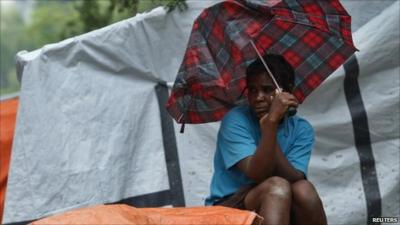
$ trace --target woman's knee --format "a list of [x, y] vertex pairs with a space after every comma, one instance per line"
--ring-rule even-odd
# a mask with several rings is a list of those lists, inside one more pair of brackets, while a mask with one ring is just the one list
[[301, 180], [291, 184], [291, 187], [293, 196], [293, 200], [295, 204], [305, 205], [309, 205], [320, 204], [321, 201], [317, 192], [315, 188], [312, 183], [306, 180]]
[[290, 184], [286, 179], [276, 176], [274, 176], [267, 179], [263, 182], [260, 185], [260, 191], [261, 189], [260, 197], [272, 196], [280, 198], [288, 198], [292, 195], [291, 190]]
[[262, 205], [266, 203], [275, 202], [277, 201], [281, 203], [287, 202], [291, 202], [291, 196], [292, 196], [290, 184], [286, 179], [280, 177], [271, 177], [267, 179], [252, 189], [247, 195], [244, 200], [244, 202], [246, 209], [258, 211]]

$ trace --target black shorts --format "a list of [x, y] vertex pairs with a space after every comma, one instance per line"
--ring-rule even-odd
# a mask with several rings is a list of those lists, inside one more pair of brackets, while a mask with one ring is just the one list
[[241, 188], [237, 191], [237, 192], [231, 195], [226, 196], [218, 200], [214, 203], [214, 206], [222, 206], [239, 209], [244, 210], [246, 210], [245, 204], [244, 202], [245, 198], [250, 191], [251, 190], [255, 187], [253, 186], [246, 186]]

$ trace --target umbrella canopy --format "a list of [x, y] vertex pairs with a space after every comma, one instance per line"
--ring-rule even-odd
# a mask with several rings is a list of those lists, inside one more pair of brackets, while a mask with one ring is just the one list
[[246, 86], [245, 73], [247, 66], [259, 57], [249, 41], [252, 40], [261, 54], [269, 53], [282, 55], [291, 65], [295, 72], [295, 85], [293, 93], [300, 103], [325, 79], [348, 59], [356, 50], [353, 44], [351, 34], [351, 18], [347, 13], [338, 0], [323, 1], [315, 0], [288, 0], [284, 1], [252, 0], [232, 0], [219, 3], [204, 10], [195, 21], [192, 30], [187, 48], [167, 105], [167, 109], [171, 116], [179, 123], [203, 123], [217, 121], [221, 119], [229, 109], [243, 102], [245, 98], [242, 94]]

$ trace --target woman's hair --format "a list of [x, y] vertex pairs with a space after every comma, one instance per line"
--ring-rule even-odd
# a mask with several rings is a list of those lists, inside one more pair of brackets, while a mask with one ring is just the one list
[[[279, 55], [271, 54], [267, 54], [262, 57], [267, 64], [270, 70], [274, 76], [277, 82], [283, 90], [288, 91], [286, 92], [291, 92], [294, 86], [294, 71], [290, 64], [285, 60], [283, 56]], [[248, 83], [249, 77], [263, 73], [268, 73], [260, 58], [259, 58], [253, 62], [247, 67], [246, 72], [246, 81]]]

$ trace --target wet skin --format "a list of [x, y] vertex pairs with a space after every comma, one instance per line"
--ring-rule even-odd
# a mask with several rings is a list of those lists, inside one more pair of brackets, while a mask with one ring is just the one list
[[[272, 81], [266, 73], [262, 73], [257, 75], [249, 77], [247, 86], [248, 90], [248, 100], [250, 108], [255, 112], [259, 120], [260, 120], [269, 113], [273, 113], [275, 117], [282, 119], [285, 113], [289, 106], [295, 107], [299, 106], [298, 105], [297, 99], [291, 94], [287, 92], [278, 93], [275, 86]], [[275, 107], [269, 112], [272, 105]], [[274, 100], [275, 97], [279, 98], [274, 101]]]

